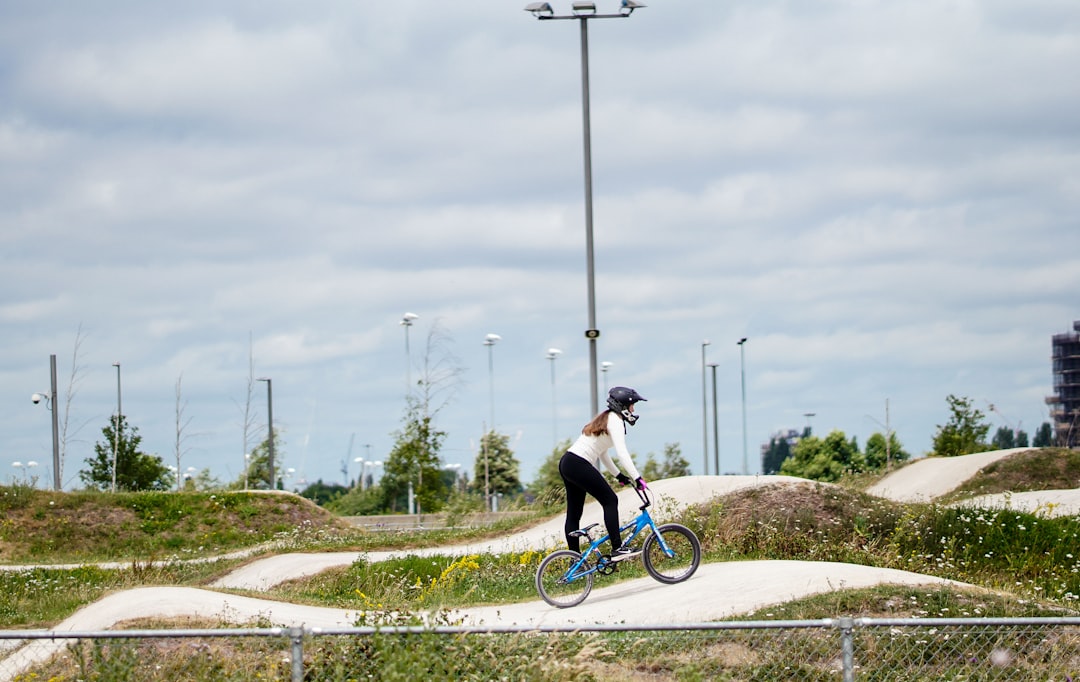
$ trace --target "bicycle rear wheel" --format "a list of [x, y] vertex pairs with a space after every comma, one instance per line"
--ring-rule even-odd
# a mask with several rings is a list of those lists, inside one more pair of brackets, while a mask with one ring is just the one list
[[559, 608], [566, 608], [578, 605], [589, 595], [593, 584], [594, 574], [586, 571], [589, 567], [583, 564], [573, 576], [569, 576], [570, 570], [577, 564], [581, 557], [580, 553], [567, 549], [553, 552], [543, 559], [536, 573], [536, 588], [542, 599], [550, 605]]
[[[690, 529], [678, 524], [665, 524], [656, 528], [656, 533], [649, 536], [645, 542], [643, 550], [643, 562], [646, 569], [653, 578], [663, 583], [672, 584], [684, 581], [693, 575], [700, 563], [701, 557], [700, 541]], [[663, 542], [672, 553], [670, 557], [663, 549], [658, 536], [662, 536]]]

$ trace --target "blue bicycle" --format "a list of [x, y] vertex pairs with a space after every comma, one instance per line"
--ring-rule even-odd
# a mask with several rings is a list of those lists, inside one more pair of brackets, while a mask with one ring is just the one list
[[[640, 513], [632, 520], [620, 528], [620, 535], [632, 529], [623, 544], [633, 543], [646, 530], [650, 531], [644, 539], [641, 556], [645, 568], [651, 577], [664, 584], [675, 584], [686, 580], [692, 576], [700, 564], [701, 554], [700, 540], [690, 529], [679, 524], [671, 523], [656, 526], [648, 510], [651, 502], [646, 491], [636, 490], [643, 504], [639, 507]], [[536, 585], [538, 592], [544, 601], [557, 608], [573, 607], [584, 601], [591, 591], [595, 575], [609, 575], [618, 568], [618, 563], [601, 553], [599, 548], [610, 539], [607, 535], [594, 539], [593, 530], [600, 523], [595, 523], [570, 534], [587, 540], [592, 544], [582, 553], [566, 549], [558, 550], [543, 558], [536, 575]]]

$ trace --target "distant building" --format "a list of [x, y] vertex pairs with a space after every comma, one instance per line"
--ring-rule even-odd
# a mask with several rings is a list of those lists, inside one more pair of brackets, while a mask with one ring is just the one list
[[1046, 397], [1046, 403], [1050, 405], [1056, 444], [1068, 447], [1080, 447], [1080, 320], [1073, 323], [1074, 333], [1055, 334], [1052, 338], [1052, 367], [1055, 395]]
[[760, 445], [761, 470], [764, 475], [778, 474], [784, 460], [790, 456], [791, 451], [801, 438], [809, 435], [809, 426], [805, 431], [801, 432], [794, 429], [780, 430], [773, 434], [768, 443]]

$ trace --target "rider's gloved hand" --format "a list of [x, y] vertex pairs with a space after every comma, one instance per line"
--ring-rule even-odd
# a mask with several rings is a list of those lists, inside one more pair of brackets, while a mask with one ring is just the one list
[[616, 479], [620, 484], [624, 486], [628, 486], [632, 484], [631, 480], [628, 476], [621, 472], [617, 474]]
[[643, 491], [647, 488], [646, 481], [642, 477], [636, 478], [635, 486], [638, 491]]

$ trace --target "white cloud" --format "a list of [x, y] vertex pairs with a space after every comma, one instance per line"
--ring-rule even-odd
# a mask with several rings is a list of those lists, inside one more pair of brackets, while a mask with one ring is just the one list
[[[565, 350], [557, 362], [559, 429], [571, 436], [588, 415], [584, 228], [578, 34], [571, 22], [536, 22], [519, 8], [453, 7], [406, 1], [385, 6], [198, 3], [162, 10], [125, 5], [7, 8], [3, 24], [0, 123], [0, 375], [11, 396], [0, 401], [0, 429], [19, 458], [50, 453], [47, 419], [36, 425], [26, 394], [41, 389], [47, 354], [57, 352], [65, 375], [77, 326], [86, 328], [85, 379], [75, 408], [90, 424], [67, 467], [75, 472], [115, 397], [111, 362], [123, 361], [126, 408], [152, 450], [169, 453], [175, 381], [182, 373], [198, 440], [191, 462], [212, 468], [239, 443], [236, 403], [244, 397], [250, 337], [259, 373], [275, 377], [275, 416], [287, 429], [286, 455], [310, 477], [333, 480], [351, 434], [384, 454], [400, 416], [406, 369], [399, 317], [407, 309], [421, 314], [413, 342], [437, 319], [449, 330], [469, 380], [442, 416], [453, 458], [467, 458], [489, 409], [486, 332], [504, 336], [494, 353], [499, 430], [523, 433], [518, 451], [528, 477], [551, 446], [549, 346]], [[631, 442], [642, 455], [679, 441], [691, 462], [700, 462], [700, 341], [718, 364], [722, 452], [741, 450], [738, 337], [746, 336], [750, 455], [775, 427], [801, 427], [813, 411], [815, 430], [846, 429], [864, 441], [890, 399], [894, 426], [910, 451], [925, 451], [950, 393], [993, 404], [1034, 432], [1050, 392], [1049, 335], [1070, 329], [1080, 275], [1077, 203], [1080, 196], [1080, 95], [1062, 84], [1080, 49], [1080, 11], [1070, 2], [835, 1], [810, 5], [773, 2], [654, 4], [625, 21], [594, 25], [590, 34], [596, 285], [601, 360], [614, 362], [608, 381], [636, 385], [649, 399]]]

